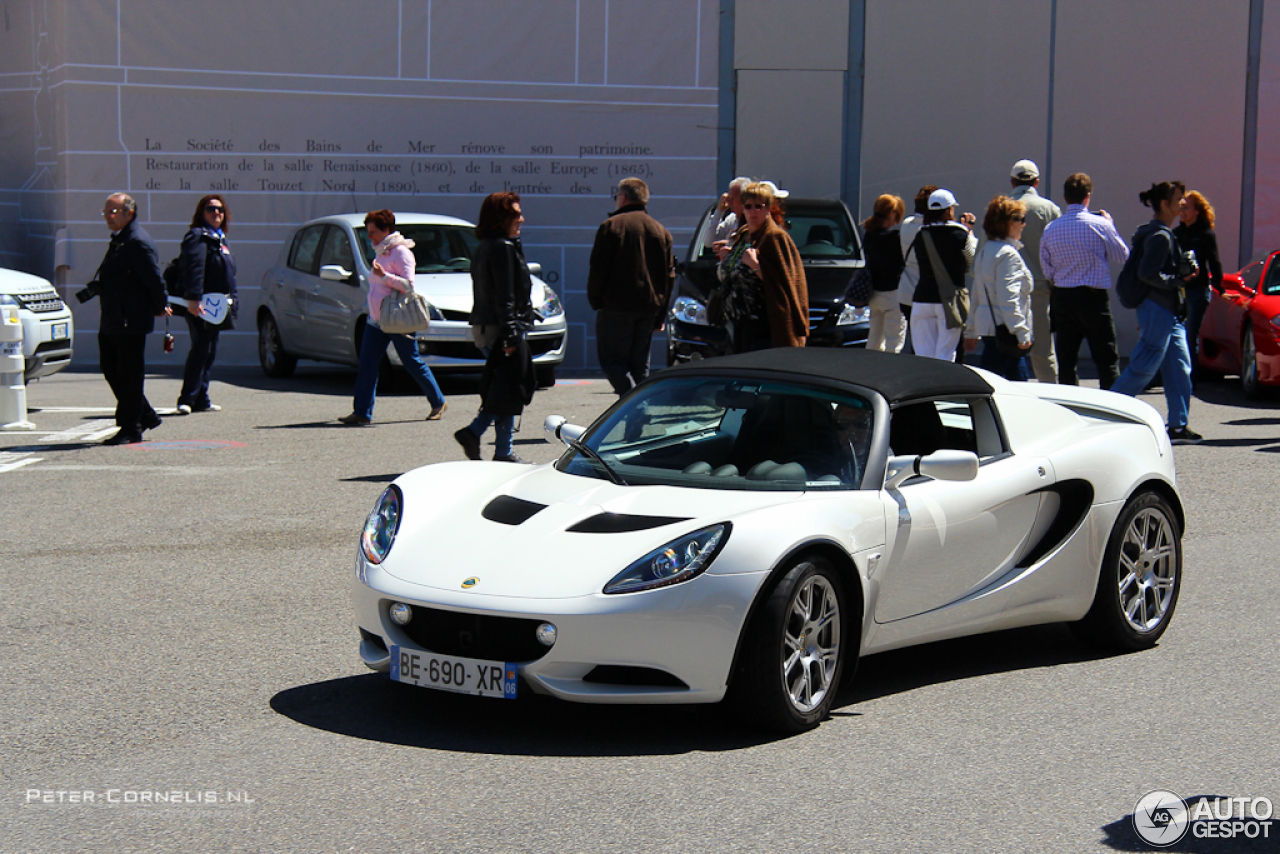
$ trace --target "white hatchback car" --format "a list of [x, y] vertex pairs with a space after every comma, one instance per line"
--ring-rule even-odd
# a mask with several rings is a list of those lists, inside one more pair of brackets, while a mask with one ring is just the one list
[[19, 271], [0, 269], [0, 302], [12, 302], [17, 304], [23, 329], [24, 378], [26, 382], [61, 371], [72, 360], [74, 328], [72, 314], [48, 280]]
[[[299, 357], [357, 366], [360, 340], [367, 317], [368, 282], [374, 251], [363, 222], [363, 213], [325, 216], [302, 224], [282, 249], [276, 264], [265, 273], [262, 282], [262, 303], [257, 312], [260, 365], [268, 377], [290, 376]], [[478, 242], [471, 222], [451, 217], [397, 212], [396, 230], [415, 242], [415, 287], [433, 306], [431, 328], [415, 335], [424, 362], [435, 372], [480, 371], [485, 361], [473, 342], [468, 320], [472, 307], [471, 257]], [[538, 318], [528, 337], [540, 386], [554, 384], [556, 367], [564, 360], [567, 331], [565, 314], [558, 295], [536, 275], [532, 278], [531, 303]], [[390, 361], [399, 364], [393, 348], [387, 348]], [[535, 274], [541, 271], [538, 265], [530, 265]]]

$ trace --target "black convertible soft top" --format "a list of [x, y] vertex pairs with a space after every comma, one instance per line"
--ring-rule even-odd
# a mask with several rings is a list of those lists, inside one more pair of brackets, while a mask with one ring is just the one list
[[690, 362], [671, 368], [670, 372], [699, 371], [721, 373], [741, 370], [793, 374], [811, 381], [831, 380], [859, 385], [879, 392], [891, 405], [905, 401], [950, 396], [978, 396], [991, 394], [993, 389], [978, 373], [965, 366], [918, 356], [857, 349], [815, 348], [788, 348], [764, 350]]

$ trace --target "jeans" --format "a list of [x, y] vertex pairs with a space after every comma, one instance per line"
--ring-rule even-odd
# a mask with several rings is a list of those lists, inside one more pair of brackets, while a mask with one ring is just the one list
[[368, 321], [363, 332], [354, 397], [353, 412], [365, 418], [372, 418], [381, 360], [389, 342], [393, 345], [404, 366], [428, 398], [433, 408], [438, 408], [444, 404], [445, 398], [431, 371], [421, 360], [415, 339], [411, 336], [402, 334], [393, 335], [385, 332], [373, 322]]
[[1134, 396], [1143, 390], [1158, 370], [1162, 373], [1168, 410], [1167, 421], [1169, 429], [1180, 429], [1187, 425], [1192, 388], [1190, 376], [1190, 360], [1183, 322], [1172, 312], [1147, 298], [1137, 307], [1136, 314], [1141, 328], [1139, 340], [1131, 354], [1127, 368], [1111, 387], [1111, 391]]
[[211, 403], [209, 395], [210, 370], [216, 356], [218, 339], [220, 328], [188, 314], [186, 320], [190, 334], [190, 350], [185, 363], [182, 388], [178, 400], [178, 405], [188, 405], [194, 410], [207, 409]]
[[1192, 369], [1194, 372], [1198, 362], [1198, 337], [1203, 318], [1211, 299], [1209, 286], [1187, 287], [1186, 292], [1187, 314], [1185, 322], [1186, 338]]
[[[495, 458], [504, 458], [512, 456], [514, 452], [513, 446], [516, 416], [512, 415], [504, 416], [491, 415], [480, 409], [476, 416], [467, 428], [478, 438], [482, 437], [490, 425], [495, 425]], [[479, 348], [486, 361], [491, 351], [491, 347], [478, 343]]]

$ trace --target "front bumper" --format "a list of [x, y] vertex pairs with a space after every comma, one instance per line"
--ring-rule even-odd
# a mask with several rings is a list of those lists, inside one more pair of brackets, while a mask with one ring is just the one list
[[[74, 325], [71, 311], [65, 307], [60, 311], [36, 313], [23, 309], [19, 313], [23, 327], [24, 380], [29, 381], [56, 373], [69, 365], [73, 355]], [[55, 337], [54, 330], [66, 329], [66, 333]]]
[[[433, 321], [429, 329], [415, 335], [422, 360], [434, 371], [446, 370], [477, 371], [483, 368], [485, 360], [473, 341], [472, 328], [467, 321], [447, 320]], [[535, 365], [558, 365], [564, 361], [567, 339], [566, 316], [562, 314], [545, 321], [538, 321], [526, 337]]]
[[[469, 616], [467, 636], [447, 648], [427, 650], [444, 655], [461, 655], [466, 643], [485, 650], [484, 658], [516, 664], [526, 690], [579, 703], [716, 703], [724, 697], [741, 629], [764, 572], [721, 576], [706, 574], [683, 584], [643, 593], [535, 600], [444, 591], [404, 582], [357, 557], [358, 575], [353, 584], [354, 609], [361, 638], [358, 652], [368, 668], [386, 673], [390, 668], [389, 647], [394, 644], [424, 650], [423, 631], [394, 624], [387, 615], [390, 604], [401, 601], [420, 611], [446, 612], [450, 620]], [[526, 625], [544, 621], [557, 625], [557, 641], [538, 658], [530, 658], [529, 643], [510, 643], [515, 660], [508, 659], [498, 646], [508, 641], [483, 637], [486, 627]]]

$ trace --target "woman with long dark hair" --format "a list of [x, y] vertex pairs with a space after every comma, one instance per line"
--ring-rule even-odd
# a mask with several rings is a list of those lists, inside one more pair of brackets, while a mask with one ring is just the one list
[[1183, 288], [1197, 273], [1181, 265], [1181, 249], [1172, 229], [1184, 205], [1185, 186], [1180, 181], [1165, 181], [1140, 193], [1140, 202], [1153, 209], [1154, 219], [1134, 232], [1130, 264], [1136, 263], [1137, 278], [1149, 290], [1136, 310], [1141, 335], [1131, 354], [1128, 366], [1111, 387], [1111, 391], [1134, 396], [1143, 390], [1158, 370], [1162, 376], [1167, 405], [1167, 431], [1172, 444], [1196, 444], [1203, 439], [1187, 427], [1191, 390], [1191, 366], [1184, 323], [1186, 304]]
[[[209, 394], [210, 370], [215, 359], [220, 331], [233, 329], [237, 308], [236, 262], [227, 243], [226, 233], [230, 225], [230, 213], [226, 200], [219, 194], [210, 194], [201, 198], [196, 207], [190, 227], [182, 242], [178, 268], [183, 297], [187, 302], [185, 318], [189, 330], [191, 346], [184, 367], [183, 382], [176, 408], [177, 415], [220, 410], [220, 406], [212, 402]], [[228, 314], [217, 324], [208, 321], [201, 303], [207, 294], [225, 294], [230, 304]]]
[[472, 264], [473, 309], [469, 319], [474, 341], [487, 360], [481, 390], [482, 406], [471, 424], [455, 432], [454, 436], [470, 460], [481, 460], [481, 438], [492, 424], [495, 428], [495, 460], [519, 463], [528, 462], [514, 453], [513, 440], [516, 419], [531, 398], [536, 384], [531, 355], [525, 337], [536, 321], [531, 302], [531, 276], [519, 238], [524, 219], [519, 195], [512, 191], [490, 194], [483, 202], [476, 230], [479, 241]]

